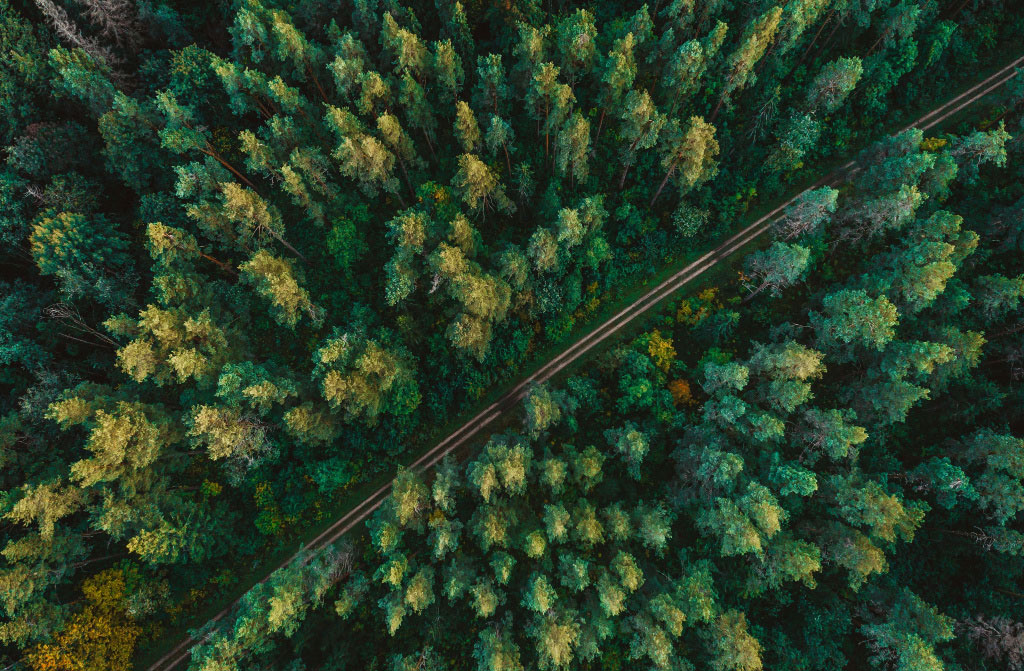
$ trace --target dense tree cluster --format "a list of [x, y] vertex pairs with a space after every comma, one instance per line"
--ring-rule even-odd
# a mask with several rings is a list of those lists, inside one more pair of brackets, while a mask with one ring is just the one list
[[[758, 0], [612, 2], [321, 0], [188, 3], [175, 0], [0, 0], [0, 267], [0, 594], [2, 658], [38, 669], [126, 667], [134, 652], [194, 624], [198, 609], [226, 599], [361, 486], [393, 471], [453, 419], [667, 263], [712, 244], [760, 200], [778, 196], [911, 119], [923, 101], [944, 99], [965, 75], [999, 62], [1024, 26], [1011, 2]], [[369, 624], [360, 584], [388, 609], [388, 628], [402, 638], [429, 608], [459, 608], [464, 593], [442, 594], [443, 557], [465, 550], [471, 590], [497, 564], [476, 604], [533, 613], [504, 627], [483, 614], [478, 659], [554, 667], [601, 653], [635, 659], [688, 635], [682, 612], [720, 668], [744, 668], [769, 644], [754, 627], [766, 617], [725, 595], [713, 565], [677, 550], [712, 537], [731, 562], [783, 561], [782, 541], [857, 571], [867, 583], [885, 557], [867, 544], [909, 539], [925, 514], [915, 500], [963, 476], [972, 488], [942, 497], [956, 515], [968, 504], [993, 517], [993, 529], [950, 523], [947, 535], [996, 549], [1014, 546], [1013, 431], [989, 420], [1015, 401], [1013, 387], [983, 366], [1019, 371], [1012, 343], [1022, 283], [1011, 262], [1022, 238], [1011, 189], [991, 172], [1015, 146], [1024, 91], [1018, 76], [981, 130], [938, 139], [905, 133], [869, 150], [851, 194], [817, 189], [787, 211], [772, 245], [748, 258], [732, 304], [711, 296], [604, 367], [603, 378], [532, 392], [523, 431], [498, 436], [468, 471], [449, 465], [450, 499], [418, 501], [426, 484], [405, 476], [411, 510], [391, 509], [373, 533], [396, 536], [377, 548], [397, 565], [382, 584], [359, 549], [302, 562], [303, 570], [263, 584], [244, 603], [267, 609], [222, 640], [224, 660], [268, 653], [274, 634], [298, 634], [297, 622], [345, 576], [352, 587], [352, 620]], [[786, 494], [743, 453], [798, 431], [810, 441], [801, 463], [848, 458], [905, 422], [976, 377], [972, 404], [960, 442], [905, 472], [895, 463], [807, 478], [793, 464]], [[880, 535], [854, 536], [852, 516], [799, 535], [796, 503], [816, 492], [806, 525], [830, 501], [854, 497], [850, 516], [902, 510]], [[1015, 621], [995, 607], [960, 625], [979, 646], [1012, 661]], [[553, 562], [560, 542], [575, 542], [589, 582], [569, 590]], [[750, 325], [772, 300], [812, 311], [756, 336]], [[673, 451], [681, 473], [675, 487], [631, 501], [630, 488], [664, 470]], [[889, 656], [900, 624], [871, 610], [861, 633]], [[562, 498], [568, 537], [548, 538], [546, 490]], [[815, 563], [766, 569], [749, 594], [774, 588]], [[999, 184], [974, 212], [935, 204], [967, 201], [962, 189]], [[928, 591], [912, 587], [892, 609], [925, 614]], [[717, 445], [720, 467], [673, 444], [684, 430], [690, 445]], [[720, 590], [698, 608], [679, 595], [692, 578], [692, 590]], [[683, 567], [687, 578], [656, 578], [648, 561]], [[694, 468], [703, 473], [701, 507], [685, 495]], [[572, 623], [597, 602], [600, 619], [584, 630]], [[819, 277], [850, 279], [819, 296]], [[824, 371], [841, 371], [864, 384], [831, 381]], [[698, 341], [707, 357], [676, 354]], [[927, 645], [950, 637], [938, 626]]]
[[[1024, 196], [1020, 180], [1024, 146], [1000, 125], [970, 135], [927, 139], [916, 129], [885, 139], [861, 155], [862, 170], [849, 188], [811, 190], [789, 207], [770, 246], [749, 255], [739, 279], [661, 310], [657, 328], [601, 354], [595, 366], [555, 387], [534, 387], [525, 400], [522, 429], [496, 434], [465, 465], [447, 460], [427, 477], [403, 470], [389, 498], [368, 524], [369, 543], [299, 635], [256, 650], [239, 644], [246, 631], [223, 629], [193, 657], [192, 669], [279, 668], [462, 668], [492, 670], [643, 667], [722, 670], [875, 668], [902, 671], [1019, 668], [1024, 653], [1019, 603], [1024, 572], [1024, 421], [1020, 366], [1024, 269], [1020, 262]], [[789, 265], [798, 256], [804, 280], [755, 285], [758, 268]], [[969, 145], [988, 147], [977, 164], [959, 149]]]

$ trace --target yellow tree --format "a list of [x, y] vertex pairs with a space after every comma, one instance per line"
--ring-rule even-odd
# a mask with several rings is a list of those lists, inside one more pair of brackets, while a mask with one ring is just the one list
[[284, 259], [276, 257], [265, 250], [258, 250], [250, 260], [240, 266], [243, 280], [253, 285], [259, 294], [271, 303], [273, 316], [278, 323], [294, 329], [304, 314], [315, 327], [321, 325], [323, 318], [322, 309], [312, 303], [307, 291], [301, 286], [291, 263]]
[[650, 203], [651, 208], [670, 179], [674, 176], [681, 194], [710, 179], [717, 173], [718, 163], [716, 159], [719, 151], [719, 146], [715, 136], [715, 127], [698, 116], [692, 116], [687, 131], [683, 133], [677, 121], [672, 120], [663, 134], [661, 144], [662, 166], [666, 169], [666, 173]]
[[85, 605], [81, 611], [72, 616], [63, 629], [57, 633], [51, 642], [37, 646], [27, 653], [25, 660], [34, 671], [130, 671], [133, 667], [132, 658], [137, 640], [142, 629], [129, 618], [125, 604], [126, 590], [124, 576], [120, 570], [112, 569], [100, 573], [86, 580], [81, 587]]

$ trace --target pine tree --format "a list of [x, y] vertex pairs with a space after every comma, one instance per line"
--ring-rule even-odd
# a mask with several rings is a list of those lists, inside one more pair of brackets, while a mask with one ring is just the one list
[[577, 9], [574, 13], [562, 19], [557, 25], [555, 31], [555, 40], [558, 51], [561, 57], [561, 68], [568, 78], [571, 87], [575, 87], [577, 79], [580, 75], [589, 73], [592, 68], [596, 51], [597, 31], [593, 14], [585, 9]]
[[589, 168], [588, 161], [590, 153], [590, 123], [577, 111], [565, 122], [557, 136], [555, 152], [555, 162], [559, 173], [564, 176], [568, 173], [575, 182], [585, 182], [589, 174]]
[[507, 198], [498, 178], [490, 167], [482, 161], [476, 155], [466, 153], [459, 157], [459, 170], [452, 182], [465, 203], [472, 209], [482, 213], [494, 206], [503, 213], [510, 213], [515, 211], [515, 205]]
[[341, 173], [357, 182], [368, 195], [376, 195], [378, 187], [395, 194], [398, 189], [398, 181], [393, 175], [395, 155], [390, 151], [376, 138], [368, 134], [362, 125], [350, 111], [329, 107], [327, 115], [327, 123], [339, 139], [339, 144], [332, 154], [338, 162]]
[[778, 296], [782, 290], [792, 285], [800, 279], [807, 269], [810, 255], [809, 248], [775, 241], [768, 249], [749, 254], [744, 263], [744, 271], [751, 279], [750, 292], [744, 300], [748, 301], [766, 289], [770, 289], [773, 295]]
[[399, 102], [405, 110], [407, 125], [422, 132], [432, 155], [436, 159], [433, 142], [437, 125], [437, 121], [432, 107], [427, 99], [426, 92], [421, 84], [407, 72], [401, 78], [399, 86]]
[[821, 124], [810, 114], [794, 115], [783, 124], [779, 133], [779, 143], [768, 157], [766, 161], [766, 168], [775, 172], [783, 172], [801, 167], [803, 157], [815, 146], [821, 133]]
[[90, 217], [72, 213], [63, 212], [58, 214], [43, 217], [34, 223], [29, 239], [32, 257], [41, 275], [57, 277], [65, 300], [74, 301], [83, 297], [112, 306], [123, 302], [129, 295], [133, 270], [131, 261], [126, 252], [128, 245], [126, 237], [101, 215]]
[[396, 76], [401, 77], [408, 75], [419, 82], [423, 81], [430, 64], [430, 54], [426, 45], [415, 33], [399, 25], [390, 12], [385, 12], [383, 16], [382, 27], [380, 35], [380, 44], [392, 56], [392, 63]]
[[559, 394], [554, 394], [544, 386], [536, 386], [531, 389], [524, 402], [526, 410], [525, 423], [526, 432], [532, 436], [538, 436], [558, 423], [562, 415], [562, 411], [559, 403], [560, 399]]
[[718, 616], [709, 634], [709, 641], [715, 652], [711, 667], [717, 671], [758, 671], [762, 670], [761, 645], [749, 632], [745, 614], [734, 610], [729, 610]]
[[258, 250], [250, 260], [239, 266], [243, 280], [253, 285], [258, 292], [269, 301], [276, 321], [291, 328], [295, 328], [301, 318], [306, 317], [314, 327], [318, 327], [323, 321], [322, 309], [312, 303], [307, 292], [301, 285], [293, 267], [289, 261], [274, 256], [265, 250]]
[[775, 36], [782, 14], [782, 7], [773, 7], [752, 22], [748, 27], [745, 35], [740, 44], [730, 55], [727, 61], [727, 72], [718, 101], [710, 117], [712, 123], [716, 117], [721, 106], [737, 92], [743, 89], [756, 78], [754, 67], [765, 53]]
[[837, 111], [856, 86], [863, 73], [863, 67], [860, 59], [856, 57], [840, 58], [824, 65], [810, 85], [807, 96], [807, 105], [812, 112], [828, 115]]
[[456, 119], [454, 128], [454, 132], [465, 153], [478, 153], [481, 146], [481, 132], [475, 116], [468, 104], [463, 101], [456, 102]]
[[661, 80], [661, 86], [668, 101], [668, 113], [674, 116], [691, 95], [698, 90], [702, 79], [719, 50], [727, 31], [727, 25], [719, 20], [711, 33], [703, 39], [692, 39], [680, 46], [670, 57]]
[[773, 44], [773, 50], [777, 50], [780, 55], [788, 53], [798, 42], [803, 33], [817, 22], [822, 13], [829, 4], [826, 0], [789, 0], [783, 7], [779, 31]]
[[196, 122], [194, 112], [190, 107], [179, 104], [174, 95], [169, 92], [161, 92], [156, 96], [157, 105], [165, 118], [165, 125], [159, 132], [162, 146], [175, 153], [182, 154], [197, 151], [215, 160], [250, 187], [255, 188], [252, 182], [225, 159], [210, 141], [210, 132]]
[[978, 131], [959, 140], [952, 150], [951, 155], [957, 162], [960, 169], [958, 175], [963, 176], [968, 183], [972, 183], [977, 180], [980, 166], [986, 164], [1001, 166], [1005, 165], [1006, 157], [1005, 144], [1011, 137], [1005, 130], [1002, 121], [997, 129], [989, 131]]
[[392, 95], [391, 85], [377, 71], [363, 72], [359, 77], [360, 94], [355, 106], [362, 116], [372, 117], [391, 103]]
[[623, 188], [628, 171], [640, 150], [649, 149], [655, 144], [660, 133], [666, 122], [666, 117], [658, 111], [649, 94], [645, 91], [631, 90], [627, 96], [621, 116], [622, 122], [622, 141], [624, 145], [622, 152], [624, 167], [619, 180], [619, 190]]
[[505, 69], [500, 54], [489, 54], [485, 56], [479, 56], [477, 63], [477, 87], [475, 93], [475, 107], [480, 110], [489, 109], [493, 114], [498, 115], [502, 114], [501, 106], [509, 95]]
[[717, 172], [718, 166], [717, 157], [719, 146], [715, 138], [715, 128], [699, 117], [695, 116], [690, 118], [690, 124], [684, 135], [676, 120], [669, 121], [661, 138], [662, 165], [667, 172], [650, 202], [650, 208], [654, 205], [668, 181], [675, 175], [680, 194], [684, 194], [691, 189], [712, 178]]
[[953, 621], [905, 587], [889, 606], [885, 618], [878, 617], [876, 621], [862, 626], [859, 631], [870, 639], [873, 651], [872, 661], [877, 664], [887, 660], [892, 660], [896, 669], [903, 671], [918, 669], [925, 671], [939, 671], [945, 667], [933, 646], [953, 637]]
[[545, 158], [550, 154], [550, 134], [557, 130], [571, 111], [575, 98], [570, 87], [558, 81], [559, 69], [553, 64], [549, 62], [538, 65], [533, 73], [526, 95], [526, 100], [530, 108], [531, 116], [538, 121], [545, 134]]
[[485, 143], [493, 159], [500, 148], [504, 154], [508, 176], [512, 177], [512, 171], [509, 147], [514, 140], [514, 131], [510, 124], [498, 116], [491, 114], [490, 121], [485, 136]]
[[193, 409], [189, 434], [196, 438], [197, 443], [206, 447], [207, 452], [212, 460], [228, 459], [244, 463], [246, 470], [259, 463], [272, 448], [267, 436], [267, 426], [258, 417], [243, 415], [239, 409], [228, 409], [215, 406], [200, 406]]
[[362, 418], [371, 426], [377, 423], [382, 415], [389, 414], [400, 416], [413, 412], [420, 403], [421, 397], [412, 362], [408, 354], [401, 349], [388, 349], [377, 340], [336, 331], [315, 354], [316, 369], [315, 374], [321, 381], [321, 389], [324, 398], [335, 411], [343, 411], [349, 419]]
[[782, 217], [774, 220], [772, 224], [776, 237], [787, 240], [804, 236], [814, 236], [819, 233], [832, 214], [836, 211], [837, 205], [838, 191], [830, 186], [802, 192], [793, 203], [787, 206]]
[[481, 630], [478, 640], [473, 650], [473, 657], [477, 660], [477, 671], [520, 671], [524, 668], [520, 661], [520, 650], [510, 635], [511, 627], [507, 624], [499, 625]]
[[631, 32], [624, 37], [616, 40], [607, 58], [601, 78], [601, 85], [599, 99], [601, 106], [601, 114], [595, 139], [599, 139], [606, 114], [611, 110], [614, 116], [616, 110], [620, 107], [628, 91], [630, 91], [637, 74], [637, 68], [633, 52], [635, 40]]
[[[531, 86], [531, 82], [540, 66], [545, 60], [545, 42], [550, 34], [551, 28], [548, 24], [539, 27], [523, 22], [519, 22], [516, 27], [517, 31], [516, 41], [513, 47], [514, 63], [512, 73], [513, 81], [521, 92], [527, 92]], [[549, 67], [555, 67], [551, 63]]]
[[223, 207], [223, 213], [227, 221], [235, 224], [240, 240], [248, 240], [254, 238], [259, 242], [268, 236], [278, 241], [292, 253], [305, 262], [306, 258], [284, 238], [284, 223], [279, 209], [265, 200], [253, 190], [245, 188], [236, 182], [225, 182], [220, 185], [220, 194]]
[[434, 57], [433, 64], [434, 76], [449, 96], [454, 99], [461, 91], [465, 76], [461, 58], [453, 47], [450, 40], [444, 40], [434, 43]]
[[898, 322], [898, 314], [894, 305], [884, 296], [872, 298], [862, 290], [844, 289], [828, 295], [822, 300], [824, 313], [811, 313], [811, 323], [816, 333], [820, 345], [828, 349], [835, 349], [838, 345], [855, 344], [880, 350], [896, 336], [894, 328]]
[[350, 99], [355, 86], [360, 82], [363, 74], [370, 70], [369, 56], [362, 42], [350, 32], [344, 32], [335, 42], [333, 48], [334, 60], [327, 66], [333, 76], [336, 91], [346, 100]]

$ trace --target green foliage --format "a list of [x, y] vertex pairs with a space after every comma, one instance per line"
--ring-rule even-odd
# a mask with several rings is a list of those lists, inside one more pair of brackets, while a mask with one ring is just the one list
[[282, 325], [294, 328], [301, 318], [305, 317], [317, 327], [323, 320], [320, 308], [312, 303], [307, 292], [300, 284], [292, 264], [286, 260], [272, 255], [265, 250], [260, 250], [248, 261], [239, 267], [245, 280], [253, 285], [258, 293], [270, 302], [275, 320]]
[[350, 418], [362, 417], [370, 424], [375, 424], [381, 414], [388, 413], [403, 415], [413, 412], [420, 403], [421, 395], [407, 356], [401, 349], [388, 349], [378, 341], [359, 334], [337, 332], [325, 341], [315, 355], [317, 377], [321, 379], [322, 396], [334, 410], [342, 411]]
[[[874, 3], [674, 1], [652, 4], [356, 0], [340, 9], [327, 3], [7, 2], [0, 0], [0, 241], [0, 456], [2, 660], [32, 668], [125, 668], [141, 646], [192, 625], [204, 606], [228, 601], [242, 580], [372, 482], [392, 474], [446, 426], [678, 258], [699, 256], [747, 214], [855, 156], [886, 128], [906, 127], [917, 108], [955, 97], [963, 79], [1001, 64], [1024, 26], [1011, 2]], [[456, 664], [507, 669], [651, 665], [657, 668], [994, 668], [1013, 660], [1010, 594], [1020, 593], [1019, 343], [1021, 297], [1020, 76], [975, 103], [984, 124], [951, 116], [939, 136], [909, 129], [862, 151], [850, 183], [806, 191], [771, 225], [778, 238], [710, 290], [627, 345], [602, 341], [573, 380], [526, 389], [523, 434], [493, 436], [482, 450], [459, 442], [471, 465], [402, 473], [369, 530], [373, 549], [307, 555], [254, 588], [194, 656], [194, 668], [440, 668]], [[319, 607], [329, 595], [351, 635], [328, 637]]]
[[72, 302], [84, 298], [111, 306], [121, 304], [130, 293], [133, 271], [131, 259], [126, 252], [128, 245], [127, 239], [109, 224], [102, 215], [89, 216], [63, 212], [41, 217], [34, 225], [30, 238], [32, 256], [42, 276], [55, 276], [60, 284], [61, 292], [65, 299]]

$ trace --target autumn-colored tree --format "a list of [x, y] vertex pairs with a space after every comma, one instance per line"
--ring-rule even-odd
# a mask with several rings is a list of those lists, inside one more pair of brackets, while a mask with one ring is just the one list
[[100, 573], [84, 581], [81, 590], [86, 605], [81, 611], [72, 616], [50, 643], [40, 645], [27, 652], [26, 661], [35, 671], [54, 671], [68, 669], [107, 671], [126, 671], [131, 668], [136, 643], [143, 630], [127, 615], [126, 591], [124, 575], [120, 570], [112, 569]]

